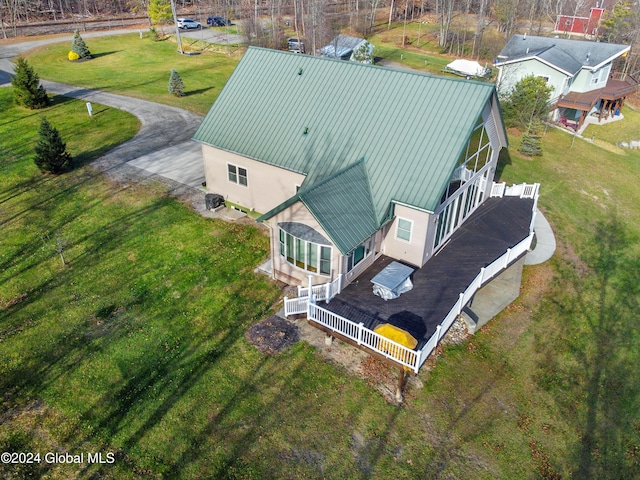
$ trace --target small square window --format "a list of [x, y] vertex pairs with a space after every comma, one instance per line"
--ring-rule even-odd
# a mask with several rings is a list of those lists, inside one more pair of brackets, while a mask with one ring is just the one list
[[396, 235], [397, 238], [405, 241], [410, 242], [411, 240], [412, 221], [400, 218], [398, 218], [398, 221]]

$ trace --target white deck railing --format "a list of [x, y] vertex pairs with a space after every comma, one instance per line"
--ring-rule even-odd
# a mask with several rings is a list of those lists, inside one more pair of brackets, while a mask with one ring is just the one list
[[520, 198], [530, 198], [534, 199], [538, 196], [539, 185], [538, 183], [532, 184], [526, 184], [526, 183], [514, 185], [507, 187], [505, 182], [499, 183], [494, 182], [490, 194], [491, 197], [516, 196]]
[[[532, 243], [534, 235], [532, 218], [529, 235], [489, 265], [480, 269], [480, 271], [464, 292], [460, 293], [458, 299], [422, 349], [416, 351], [378, 334], [365, 327], [363, 323], [356, 323], [317, 305], [314, 297], [316, 290], [320, 293], [332, 291], [328, 284], [313, 286], [311, 290], [313, 295], [290, 299], [285, 296], [285, 315], [307, 313], [307, 318], [314, 321], [339, 334], [352, 340], [358, 345], [364, 346], [396, 362], [413, 370], [416, 374], [465, 307], [481, 287], [504, 270], [517, 259], [528, 251]], [[516, 196], [534, 199], [533, 212], [534, 219], [537, 206], [539, 184], [524, 184], [507, 187], [503, 184], [493, 184], [491, 196]], [[299, 288], [298, 292], [308, 294], [309, 288]]]
[[[341, 276], [338, 276], [334, 281], [323, 284], [311, 286], [311, 294], [315, 296], [316, 300], [320, 301], [324, 300], [328, 303], [335, 296], [341, 292]], [[298, 286], [298, 297], [309, 297], [309, 287]]]
[[364, 346], [396, 362], [408, 367], [417, 372], [416, 366], [418, 363], [420, 352], [409, 348], [387, 338], [365, 327], [363, 323], [356, 323], [321, 307], [316, 304], [312, 297], [308, 304], [309, 308], [308, 314], [308, 318], [353, 341], [358, 345]]

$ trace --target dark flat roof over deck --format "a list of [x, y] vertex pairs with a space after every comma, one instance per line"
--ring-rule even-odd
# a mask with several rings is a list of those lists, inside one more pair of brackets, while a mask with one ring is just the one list
[[422, 267], [412, 274], [413, 289], [397, 298], [387, 301], [373, 294], [371, 279], [394, 259], [382, 256], [368, 269], [328, 304], [321, 302], [321, 306], [355, 322], [362, 322], [370, 329], [381, 323], [391, 323], [410, 332], [418, 341], [418, 350], [426, 343], [459, 298], [459, 294], [464, 292], [483, 267], [490, 264], [529, 235], [529, 228], [532, 216], [533, 200], [514, 197], [491, 198], [478, 208], [442, 249]]

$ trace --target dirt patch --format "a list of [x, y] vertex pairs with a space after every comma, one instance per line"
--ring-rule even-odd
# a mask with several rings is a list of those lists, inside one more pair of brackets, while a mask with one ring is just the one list
[[296, 343], [300, 338], [297, 326], [277, 316], [272, 316], [254, 325], [248, 329], [245, 335], [248, 341], [260, 351], [269, 355], [274, 355]]

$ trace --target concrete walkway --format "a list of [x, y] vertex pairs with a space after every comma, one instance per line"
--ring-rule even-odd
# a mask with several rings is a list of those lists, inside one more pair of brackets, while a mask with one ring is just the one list
[[533, 250], [526, 254], [524, 261], [525, 265], [535, 265], [543, 263], [550, 259], [554, 253], [556, 248], [556, 243], [555, 236], [550, 225], [542, 213], [538, 210], [536, 210], [536, 215], [534, 220], [535, 246]]

